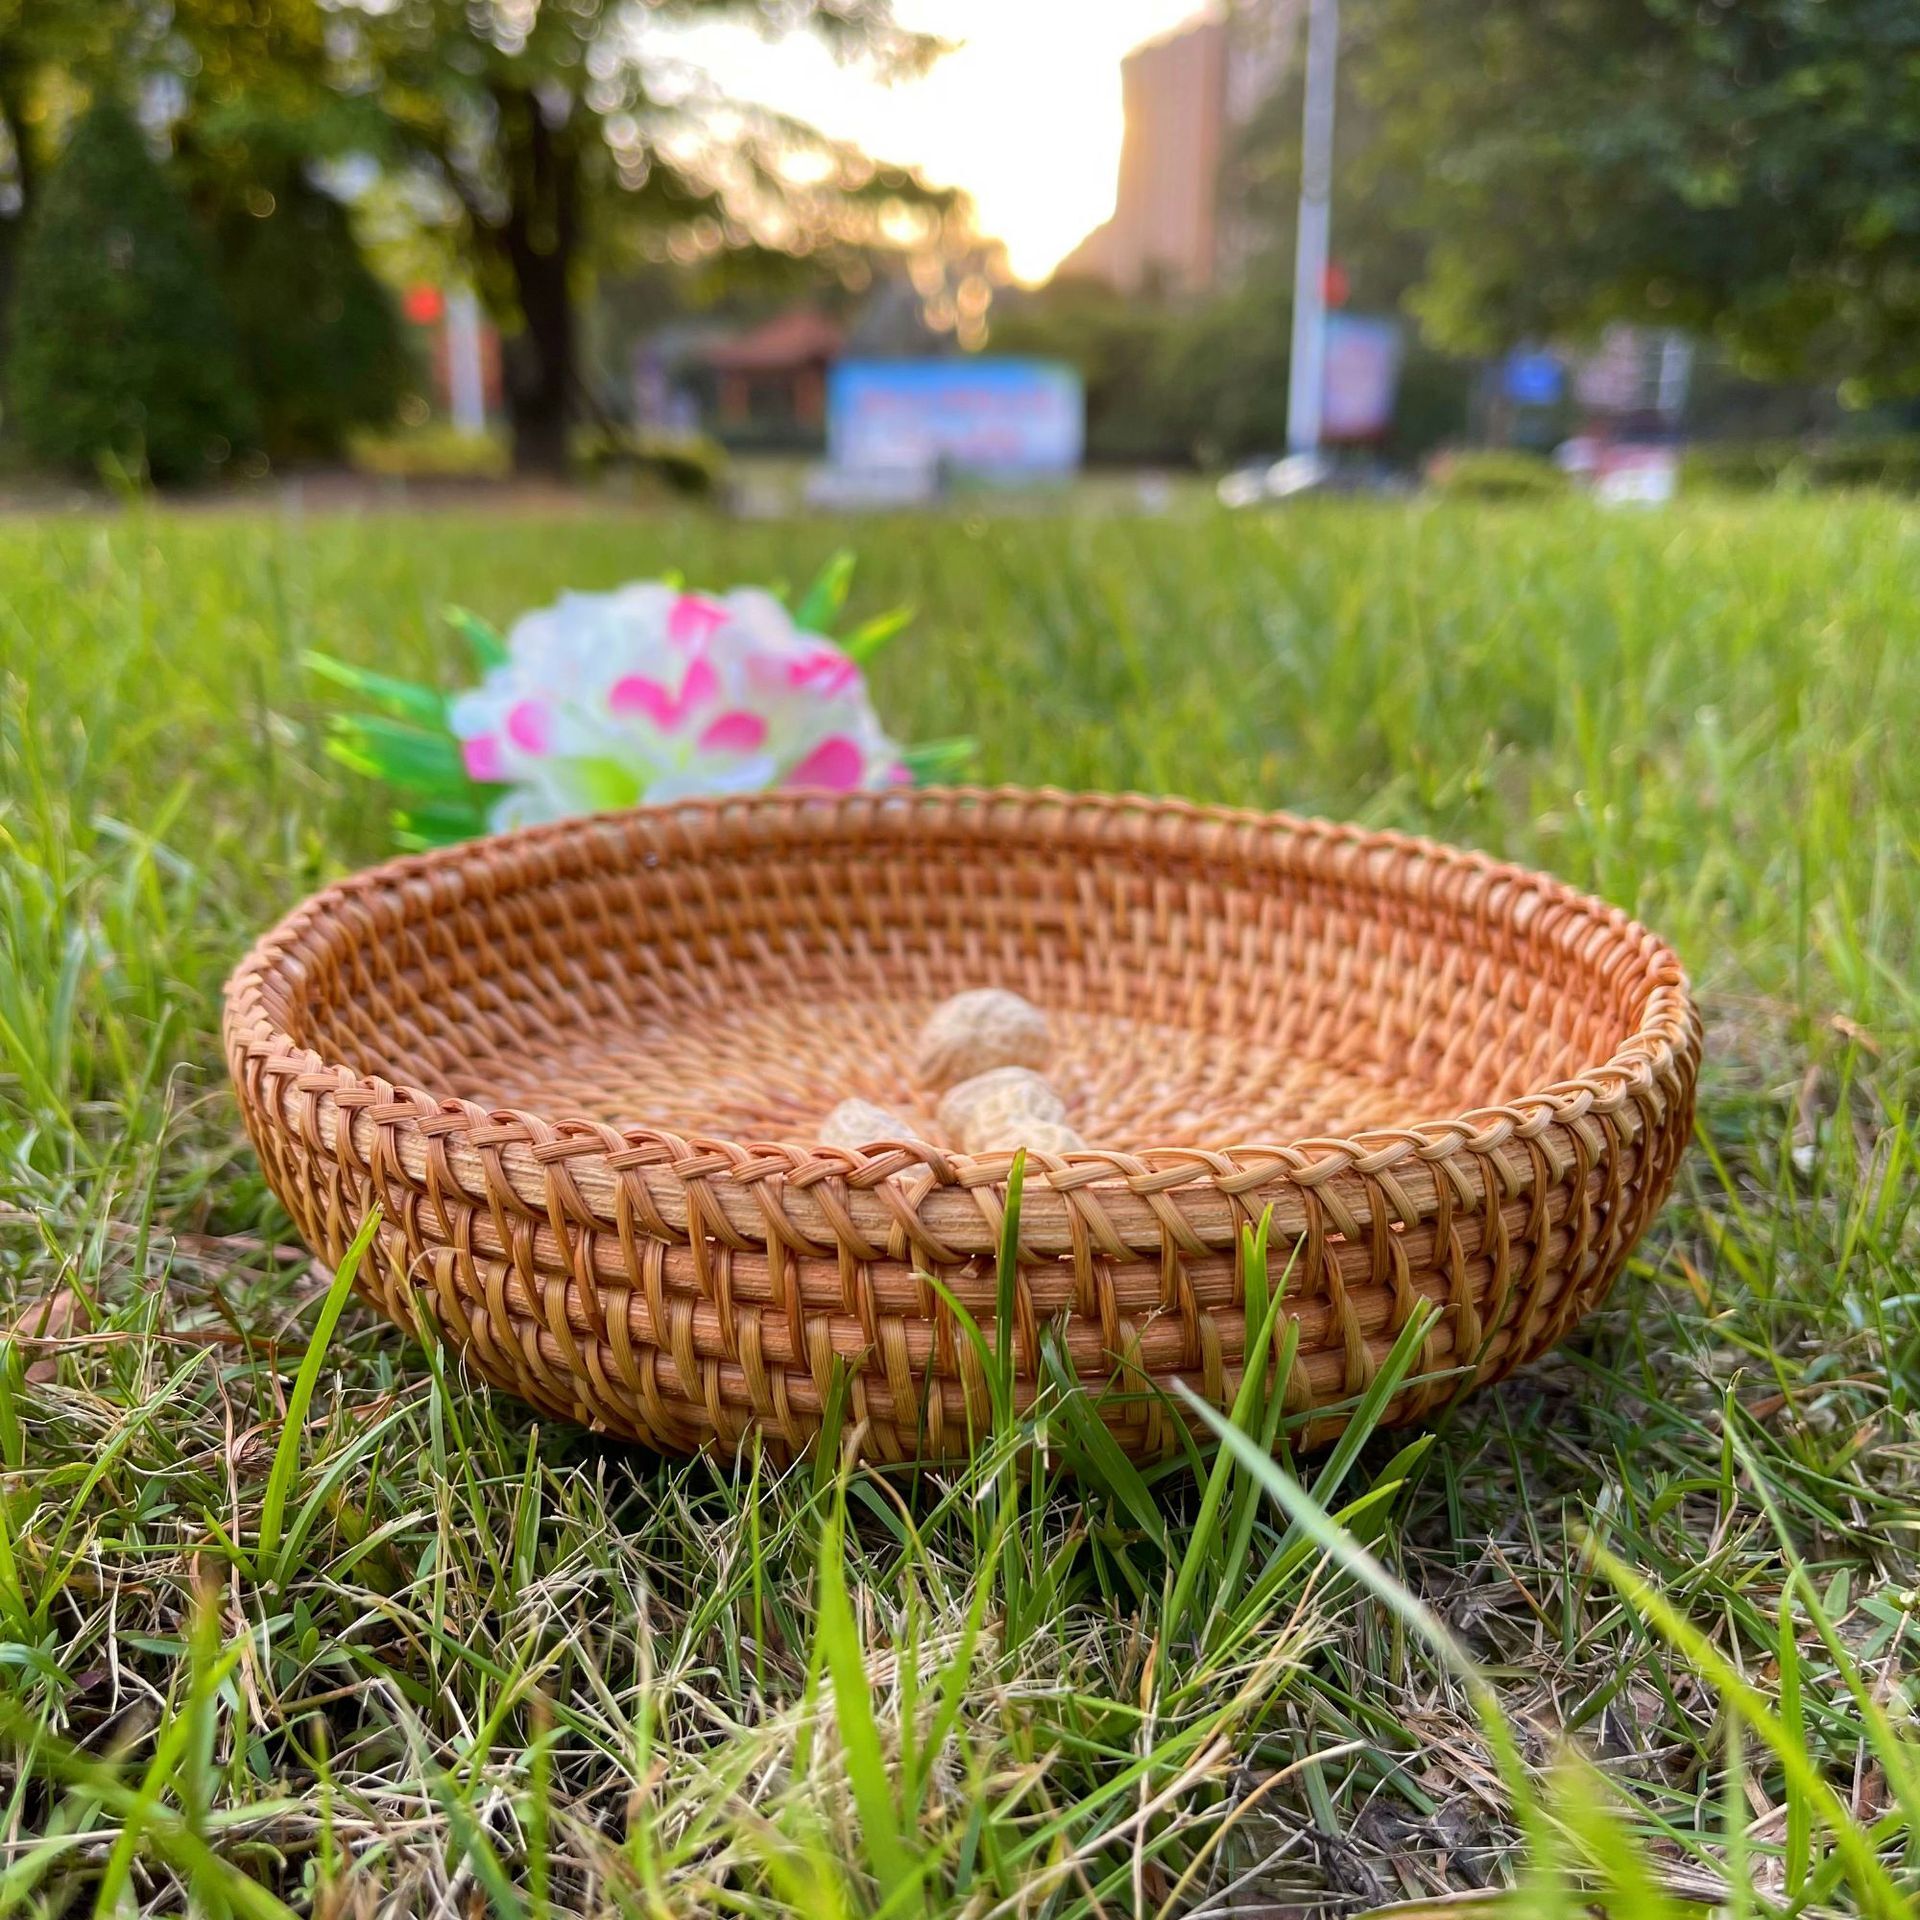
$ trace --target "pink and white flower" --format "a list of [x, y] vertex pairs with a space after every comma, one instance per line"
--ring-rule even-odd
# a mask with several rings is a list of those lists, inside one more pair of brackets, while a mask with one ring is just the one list
[[449, 703], [449, 720], [473, 779], [504, 788], [488, 814], [494, 831], [620, 806], [771, 788], [879, 789], [908, 779], [898, 748], [880, 726], [858, 665], [829, 640], [798, 628], [785, 606], [764, 590], [742, 589], [714, 598], [647, 581], [602, 594], [570, 593], [517, 621], [507, 637], [509, 659]]

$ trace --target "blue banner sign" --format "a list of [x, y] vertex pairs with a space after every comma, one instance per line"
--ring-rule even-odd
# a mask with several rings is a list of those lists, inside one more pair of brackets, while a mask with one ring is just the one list
[[828, 385], [828, 450], [836, 467], [866, 471], [943, 470], [1005, 478], [1062, 476], [1078, 470], [1084, 450], [1084, 398], [1079, 375], [1069, 366], [1049, 361], [968, 357], [921, 361], [841, 361], [830, 369]]
[[1517, 405], [1548, 407], [1558, 405], [1564, 390], [1564, 369], [1558, 357], [1550, 352], [1516, 349], [1505, 360], [1502, 376], [1506, 397]]

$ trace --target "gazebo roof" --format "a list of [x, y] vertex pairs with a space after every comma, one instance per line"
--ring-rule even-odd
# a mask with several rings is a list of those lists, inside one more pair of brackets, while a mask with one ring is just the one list
[[723, 372], [772, 372], [796, 368], [836, 357], [844, 348], [845, 338], [839, 326], [822, 314], [808, 309], [793, 309], [779, 314], [742, 334], [707, 348], [702, 356], [710, 367]]

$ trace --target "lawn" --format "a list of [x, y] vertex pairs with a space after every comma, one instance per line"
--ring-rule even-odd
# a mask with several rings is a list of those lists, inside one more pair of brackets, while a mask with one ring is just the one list
[[1920, 1766], [1912, 1736], [1920, 1511], [1920, 511], [1862, 498], [1605, 517], [1581, 508], [1315, 506], [1260, 520], [1185, 510], [1163, 521], [955, 518], [861, 526], [857, 610], [912, 600], [921, 617], [875, 669], [881, 711], [908, 737], [975, 734], [983, 778], [1168, 791], [1409, 827], [1549, 868], [1647, 919], [1687, 957], [1709, 1026], [1697, 1146], [1613, 1301], [1553, 1358], [1453, 1409], [1425, 1448], [1382, 1434], [1277, 1479], [1226, 1459], [1224, 1510], [1252, 1529], [1233, 1553], [1184, 1466], [1158, 1479], [1145, 1517], [1115, 1485], [1066, 1481], [1049, 1453], [991, 1481], [666, 1461], [535, 1419], [353, 1306], [297, 1389], [325, 1296], [241, 1137], [216, 1043], [218, 983], [253, 931], [319, 882], [386, 850], [385, 800], [322, 757], [309, 646], [427, 678], [461, 671], [438, 611], [455, 600], [499, 621], [557, 591], [677, 568], [702, 584], [808, 576], [844, 534], [831, 526], [627, 518], [146, 516], [0, 525], [0, 1288], [0, 1913], [643, 1914], [1304, 1915], [1520, 1883], [1529, 1915], [1599, 1893], [1622, 1917], [1721, 1900], [1732, 1914], [1901, 1912], [1920, 1884]]

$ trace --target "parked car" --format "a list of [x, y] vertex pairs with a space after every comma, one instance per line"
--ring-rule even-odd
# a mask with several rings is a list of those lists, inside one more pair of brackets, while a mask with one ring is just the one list
[[1408, 491], [1407, 478], [1372, 455], [1327, 453], [1323, 451], [1256, 460], [1236, 468], [1221, 479], [1215, 492], [1222, 505], [1236, 509], [1282, 501], [1311, 493], [1392, 495]]

